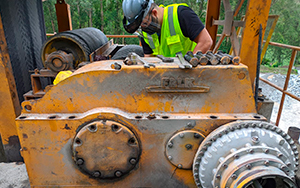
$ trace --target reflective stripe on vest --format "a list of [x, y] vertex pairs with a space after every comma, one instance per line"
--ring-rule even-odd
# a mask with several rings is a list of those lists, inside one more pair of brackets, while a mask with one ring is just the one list
[[[185, 4], [173, 4], [173, 5], [166, 6], [164, 12], [163, 23], [161, 33], [161, 40], [159, 43], [158, 36], [156, 33], [150, 36], [143, 32], [145, 42], [148, 44], [153, 51], [153, 55], [159, 55], [157, 54], [163, 55], [166, 57], [175, 57], [176, 53], [181, 52], [184, 54], [188, 51], [193, 51], [193, 50], [196, 45], [196, 43], [192, 41], [188, 38], [183, 35], [179, 24], [178, 16], [177, 9], [178, 11], [178, 6], [181, 5], [188, 6]], [[154, 43], [154, 47], [153, 49], [153, 45]]]

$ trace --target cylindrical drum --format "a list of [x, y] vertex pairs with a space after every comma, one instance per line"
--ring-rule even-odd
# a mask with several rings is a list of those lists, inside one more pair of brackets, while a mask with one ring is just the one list
[[58, 72], [64, 70], [75, 68], [79, 65], [78, 64], [84, 61], [89, 61], [89, 55], [94, 51], [106, 43], [108, 40], [104, 33], [98, 29], [90, 27], [89, 28], [85, 28], [68, 31], [62, 32], [55, 35], [47, 40], [43, 45], [41, 54], [43, 63], [45, 67], [50, 69], [55, 72]]

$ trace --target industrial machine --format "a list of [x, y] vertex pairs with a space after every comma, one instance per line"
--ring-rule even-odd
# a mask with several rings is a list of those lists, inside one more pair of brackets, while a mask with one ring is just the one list
[[96, 62], [84, 66], [76, 71], [69, 77], [50, 89], [41, 99], [22, 102], [23, 112], [16, 120], [22, 148], [21, 153], [26, 164], [32, 187], [98, 187], [247, 187], [269, 185], [277, 187], [296, 187], [294, 180], [298, 164], [298, 151], [291, 137], [272, 124], [268, 123], [264, 117], [256, 113], [251, 83], [247, 67], [242, 64], [199, 65], [192, 68], [180, 68], [180, 58], [172, 58], [175, 62], [165, 62], [157, 58], [134, 58], [130, 55], [133, 64], [126, 64], [121, 60], [109, 60]]
[[[79, 43], [81, 34], [86, 37], [89, 33], [75, 31], [57, 35], [45, 42], [42, 50], [44, 66], [53, 72], [69, 69], [74, 71], [71, 76], [48, 88], [35, 99], [36, 95], [22, 102], [22, 111], [15, 121], [23, 159], [26, 165], [31, 187], [160, 187], [247, 188], [255, 187], [296, 188], [296, 174], [299, 163], [299, 153], [293, 139], [279, 128], [267, 121], [266, 117], [258, 113], [253, 89], [256, 72], [257, 53], [252, 51], [258, 48], [260, 31], [259, 26], [265, 27], [271, 1], [267, 0], [259, 2], [252, 0], [248, 2], [248, 10], [245, 21], [236, 23], [233, 19], [234, 11], [226, 15], [224, 31], [220, 40], [230, 34], [234, 45], [233, 56], [217, 51], [218, 45], [206, 54], [199, 53], [169, 58], [161, 56], [144, 58], [134, 52], [130, 52], [125, 60], [112, 59], [108, 58], [79, 66], [82, 62], [91, 60], [92, 54], [97, 55], [97, 47], [108, 45], [106, 51], [113, 52], [108, 48], [112, 45], [108, 40], [100, 40], [100, 45], [88, 42], [93, 35], [105, 39], [103, 33], [90, 28], [95, 33]], [[207, 23], [206, 27], [216, 43], [216, 34], [218, 22], [220, 0], [210, 0], [208, 4]], [[244, 25], [243, 42], [238, 46], [234, 27], [240, 24]], [[13, 133], [7, 131], [4, 135], [6, 139]], [[222, 2], [227, 6], [229, 2], [225, 0]]]

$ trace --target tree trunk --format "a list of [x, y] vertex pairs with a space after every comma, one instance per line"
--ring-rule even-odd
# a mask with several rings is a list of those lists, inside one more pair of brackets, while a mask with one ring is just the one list
[[77, 6], [78, 18], [79, 24], [79, 28], [83, 27], [81, 25], [80, 12], [80, 1], [78, 1]]
[[88, 10], [89, 22], [89, 27], [93, 27], [92, 20], [92, 8]]
[[103, 0], [100, 0], [100, 5], [101, 19], [101, 31], [105, 30], [104, 29], [104, 19], [103, 6]]
[[52, 12], [50, 6], [52, 5], [50, 5], [47, 7], [48, 9], [51, 20], [51, 22], [53, 33], [56, 33], [55, 28], [54, 22], [53, 19]]

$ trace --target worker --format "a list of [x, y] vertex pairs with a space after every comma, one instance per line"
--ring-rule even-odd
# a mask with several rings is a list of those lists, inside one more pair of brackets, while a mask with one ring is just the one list
[[195, 12], [184, 3], [180, 4], [173, 4], [165, 7], [162, 5], [158, 6], [153, 0], [123, 0], [122, 6], [124, 14], [123, 25], [126, 31], [130, 33], [140, 32], [140, 37], [145, 57], [150, 57], [156, 55], [162, 55], [166, 57], [174, 57], [179, 53], [184, 54], [188, 51], [193, 51], [194, 55], [198, 51], [205, 53], [209, 50], [212, 44], [212, 40], [209, 34]]

